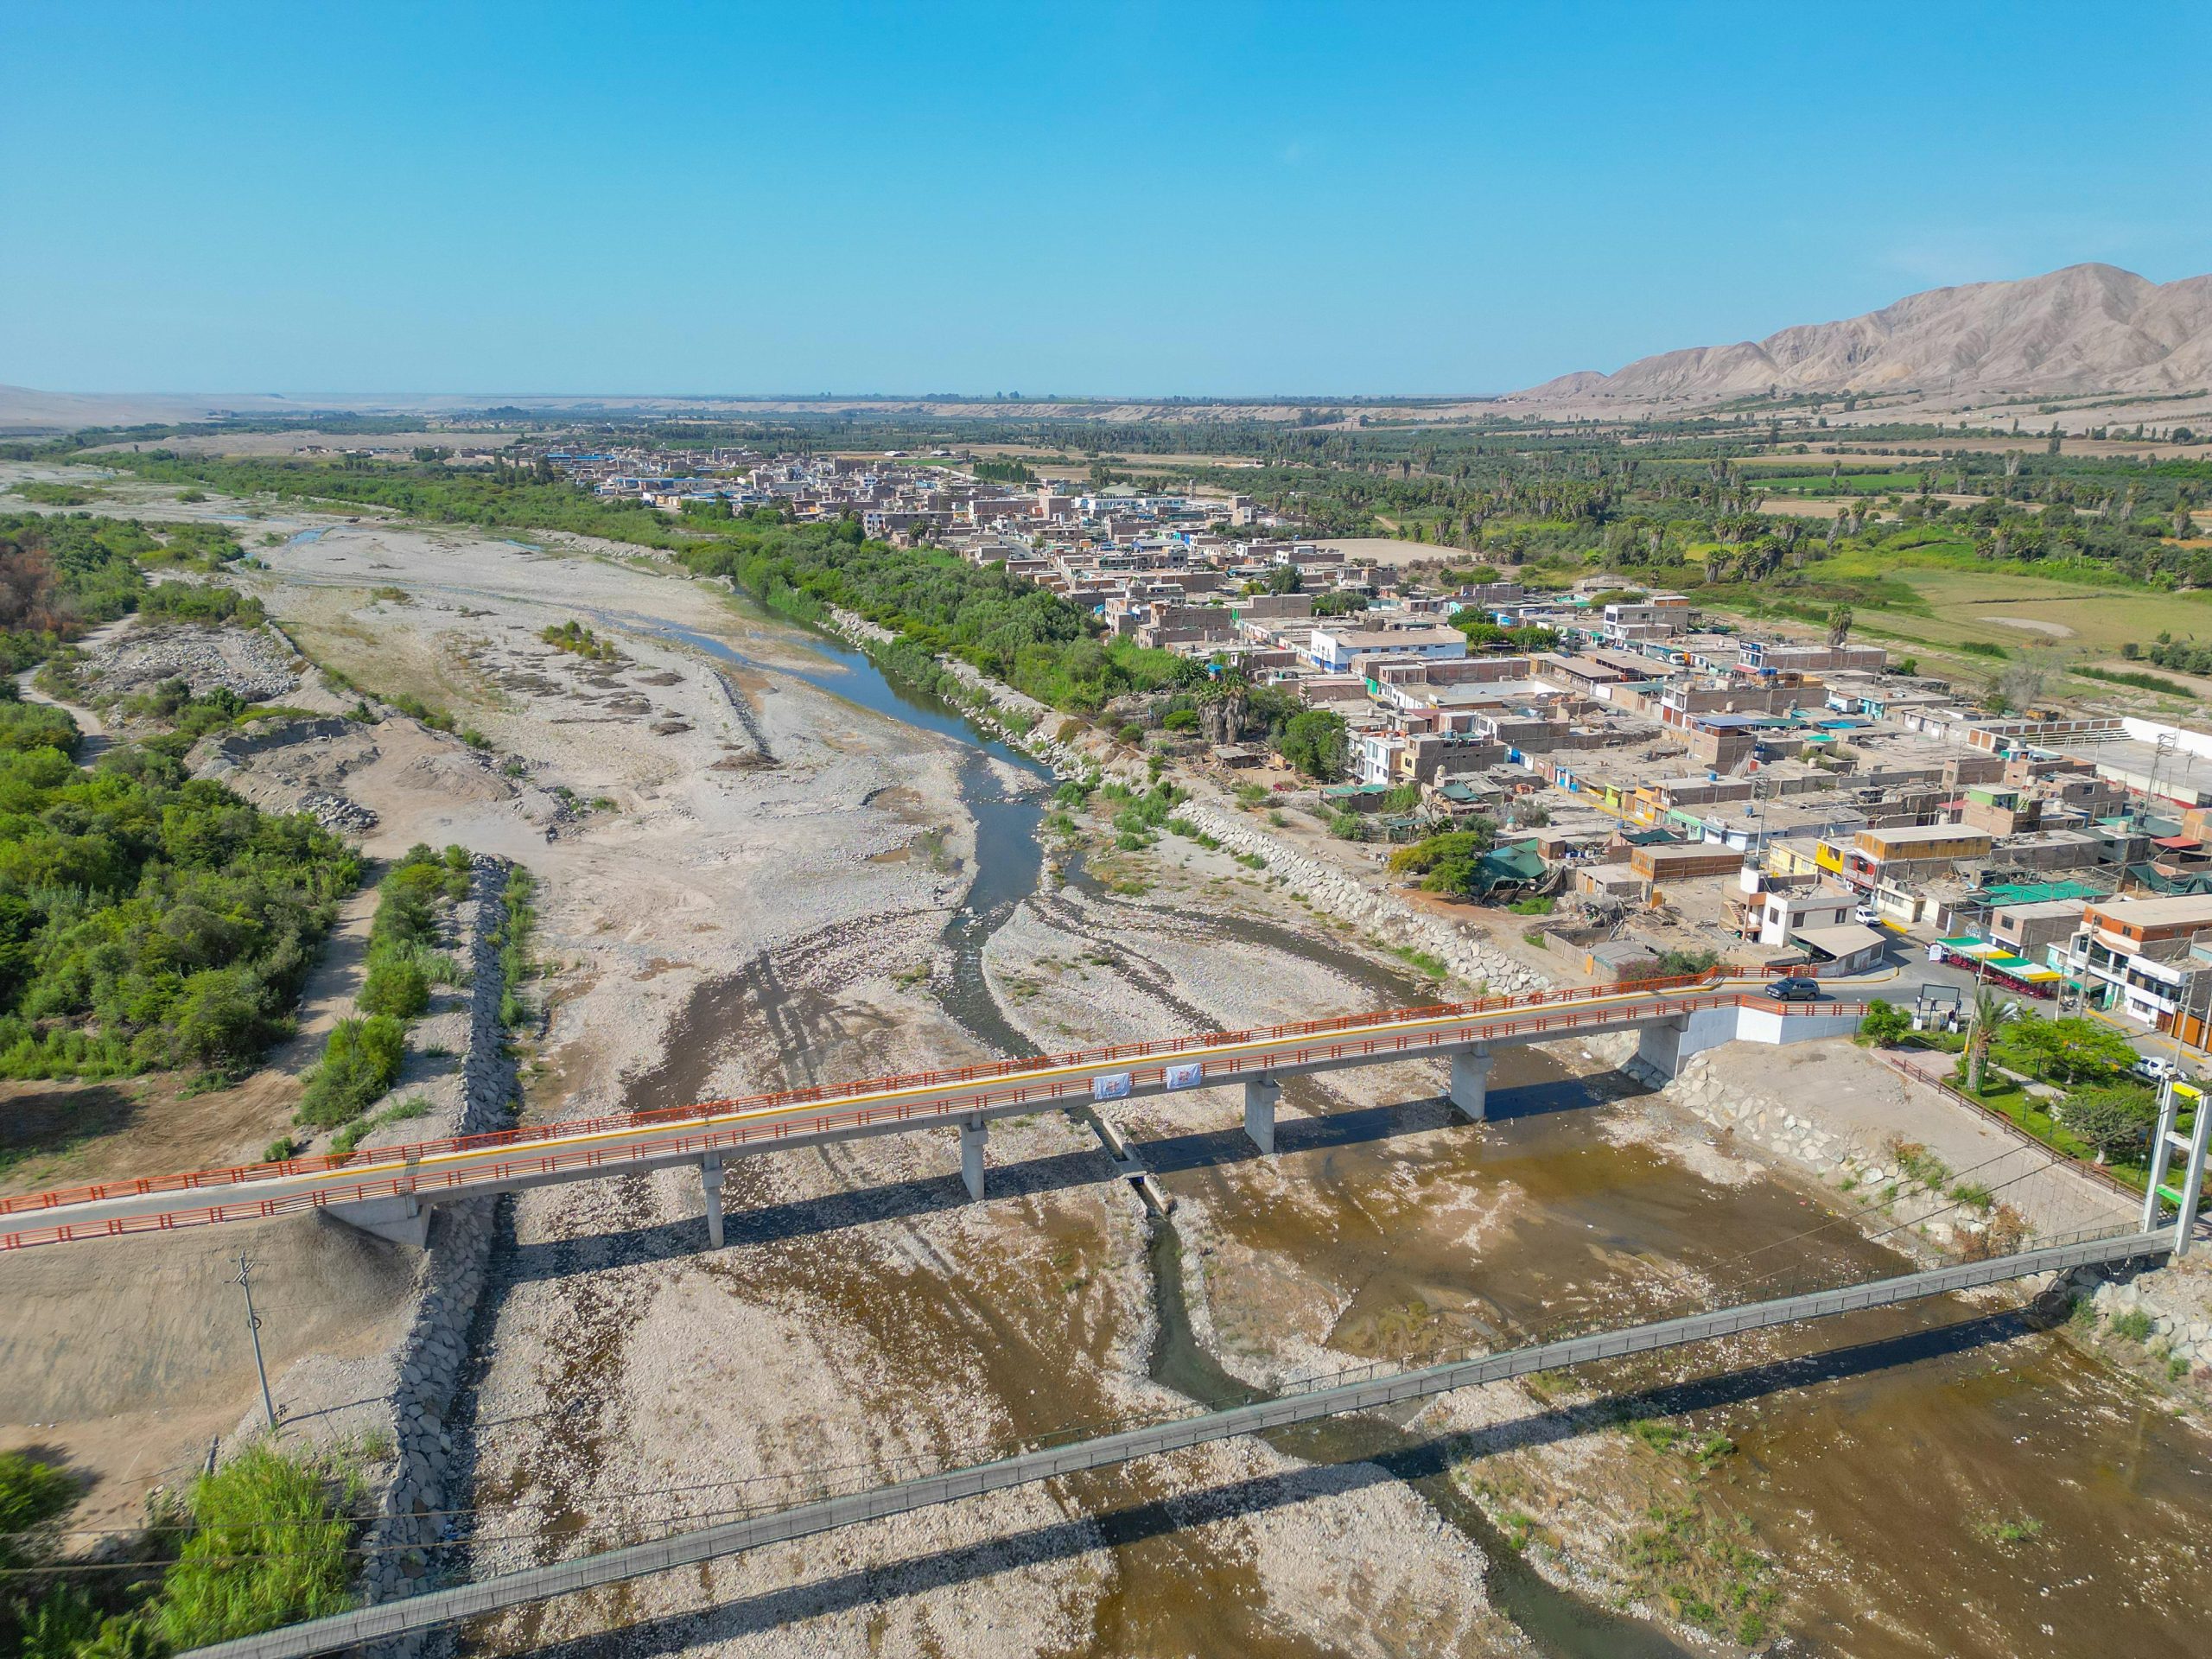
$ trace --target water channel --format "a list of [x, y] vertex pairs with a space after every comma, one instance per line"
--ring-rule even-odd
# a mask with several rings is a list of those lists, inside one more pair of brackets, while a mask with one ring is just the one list
[[[1700, 1350], [1604, 1377], [1643, 1414], [1728, 1435], [1738, 1446], [1707, 1490], [1789, 1568], [1791, 1651], [1876, 1656], [2206, 1650], [2201, 1611], [2212, 1602], [2212, 1446], [2152, 1401], [2027, 1319], [1945, 1302], [1784, 1334], [1732, 1371]], [[1205, 1205], [1214, 1225], [1266, 1259], [1286, 1262], [1349, 1298], [1329, 1340], [1348, 1356], [1406, 1362], [1685, 1310], [1685, 1295], [1742, 1300], [1902, 1270], [1903, 1257], [1836, 1222], [1779, 1179], [1719, 1185], [1655, 1147], [1599, 1134], [1605, 1099], [1547, 1053], [1522, 1046], [1500, 1055], [1487, 1126], [1450, 1132], [1435, 1102], [1349, 1110], [1313, 1079], [1294, 1081], [1285, 1098], [1312, 1116], [1283, 1122], [1283, 1153], [1314, 1202], [1293, 1212], [1260, 1198], [1233, 1166], [1147, 1159], [1171, 1194]], [[981, 967], [984, 944], [1042, 879], [1041, 791], [1008, 791], [1001, 766], [1046, 780], [1046, 770], [949, 705], [887, 680], [860, 651], [804, 634], [822, 664], [797, 677], [851, 702], [964, 745], [959, 790], [976, 827], [975, 883], [945, 934], [956, 963], [944, 1006], [969, 1033], [1007, 1054], [1036, 1052], [1001, 1012]], [[1313, 1462], [1379, 1461], [1483, 1548], [1489, 1597], [1549, 1659], [1632, 1659], [1686, 1651], [1661, 1632], [1543, 1580], [1448, 1476], [1449, 1452], [1389, 1422], [1363, 1417], [1314, 1425], [1277, 1437], [1279, 1450]], [[1197, 1340], [1183, 1300], [1182, 1234], [1159, 1217], [1149, 1259], [1160, 1331], [1149, 1363], [1154, 1379], [1210, 1408], [1256, 1397]], [[1276, 925], [1192, 918], [1192, 928], [1326, 964], [1382, 1006], [1418, 1000], [1408, 979], [1354, 952]], [[1422, 1196], [1448, 1184], [1511, 1201], [1510, 1222], [1469, 1250], [1464, 1214], [1443, 1217]], [[619, 618], [759, 673], [793, 671], [745, 657], [723, 640], [652, 619]], [[1208, 1630], [1205, 1608], [1185, 1609], [1177, 1639]], [[1539, 1415], [1538, 1428], [1590, 1431]]]

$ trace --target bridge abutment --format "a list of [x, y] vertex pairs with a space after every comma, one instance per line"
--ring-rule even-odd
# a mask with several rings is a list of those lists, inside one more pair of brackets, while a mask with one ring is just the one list
[[1262, 1154], [1272, 1154], [1275, 1149], [1275, 1113], [1282, 1086], [1271, 1074], [1263, 1074], [1246, 1080], [1244, 1084], [1243, 1130]]
[[960, 1128], [962, 1179], [972, 1200], [981, 1201], [985, 1194], [984, 1152], [987, 1130], [985, 1120], [979, 1116], [963, 1122]]
[[410, 1192], [393, 1196], [328, 1205], [328, 1212], [334, 1217], [365, 1232], [419, 1249], [426, 1246], [430, 1210]]
[[1451, 1056], [1448, 1095], [1452, 1105], [1471, 1122], [1485, 1122], [1487, 1112], [1487, 1084], [1493, 1061], [1489, 1044], [1484, 1043]]

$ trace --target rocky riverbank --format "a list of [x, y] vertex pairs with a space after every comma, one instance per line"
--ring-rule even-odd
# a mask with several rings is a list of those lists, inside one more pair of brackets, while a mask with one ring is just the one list
[[1236, 852], [1263, 859], [1269, 872], [1281, 878], [1287, 888], [1327, 914], [1365, 926], [1390, 944], [1434, 956], [1457, 977], [1484, 986], [1491, 994], [1519, 994], [1551, 988], [1554, 981], [1468, 934], [1414, 911], [1385, 890], [1368, 886], [1327, 867], [1241, 817], [1193, 801], [1180, 810], [1184, 816]]
[[[360, 1594], [369, 1603], [390, 1600], [425, 1588], [435, 1548], [450, 1534], [446, 1513], [467, 1503], [467, 1491], [456, 1447], [446, 1427], [461, 1381], [468, 1338], [488, 1264], [497, 1199], [486, 1198], [436, 1208], [413, 1316], [400, 1351], [397, 1385], [388, 1403], [395, 1453], [365, 1542]], [[471, 895], [475, 912], [469, 942], [468, 1033], [459, 1134], [495, 1131], [511, 1122], [518, 1080], [500, 1014], [505, 986], [498, 932], [505, 914], [502, 895], [511, 866], [504, 860], [479, 855], [473, 861]], [[396, 1657], [421, 1650], [416, 1637], [390, 1644], [378, 1651]]]

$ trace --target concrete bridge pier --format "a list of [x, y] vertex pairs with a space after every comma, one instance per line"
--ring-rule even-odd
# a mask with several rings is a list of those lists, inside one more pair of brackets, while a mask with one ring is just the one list
[[1486, 1119], [1487, 1080], [1494, 1060], [1488, 1043], [1478, 1043], [1471, 1049], [1458, 1052], [1451, 1056], [1448, 1095], [1452, 1105], [1471, 1122], [1480, 1122]]
[[971, 1199], [981, 1202], [984, 1196], [984, 1150], [987, 1129], [985, 1120], [977, 1116], [960, 1126], [962, 1177]]
[[1243, 1131], [1262, 1154], [1273, 1154], [1275, 1149], [1275, 1113], [1281, 1090], [1281, 1084], [1269, 1073], [1247, 1079], [1244, 1084]]
[[721, 1153], [709, 1151], [702, 1158], [701, 1171], [709, 1246], [719, 1250], [725, 1244], [725, 1216], [722, 1196], [725, 1172]]
[[1639, 1029], [1637, 1059], [1662, 1079], [1671, 1080], [1677, 1075], [1682, 1058], [1683, 1042], [1689, 1026], [1689, 1016], [1682, 1015], [1657, 1024], [1644, 1026]]

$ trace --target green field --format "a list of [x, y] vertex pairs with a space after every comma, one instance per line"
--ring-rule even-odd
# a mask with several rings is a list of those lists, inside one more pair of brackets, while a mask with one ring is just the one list
[[[2185, 686], [2190, 677], [2122, 659], [2121, 646], [2153, 641], [2163, 631], [2177, 639], [2212, 640], [2212, 592], [2149, 590], [2117, 575], [2097, 582], [2044, 576], [1976, 558], [1966, 543], [1933, 538], [1924, 544], [1904, 549], [1854, 550], [1803, 567], [1804, 602], [1795, 605], [1787, 584], [1728, 593], [1711, 589], [1707, 602], [1752, 613], [1766, 605], [1800, 622], [1815, 623], [1822, 607], [1840, 601], [1853, 605], [1855, 637], [1889, 646], [1892, 659], [1917, 656], [1925, 670], [1975, 681], [2001, 671], [2005, 662], [2038, 662], [2057, 673], [2077, 663], [2120, 671], [2146, 671]], [[2171, 701], [2144, 690], [2076, 677], [2052, 691], [2125, 704], [2171, 707]], [[2005, 659], [1960, 648], [2001, 646]]]

